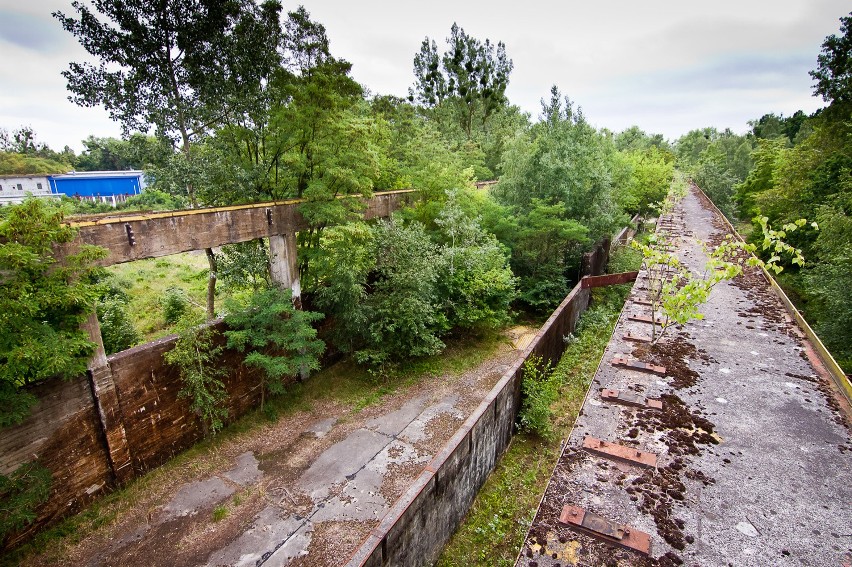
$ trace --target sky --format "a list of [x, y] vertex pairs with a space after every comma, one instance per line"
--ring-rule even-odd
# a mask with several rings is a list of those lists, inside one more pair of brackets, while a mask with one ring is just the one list
[[[747, 121], [771, 112], [789, 115], [800, 109], [810, 113], [825, 104], [813, 95], [810, 75], [825, 37], [839, 32], [839, 18], [849, 14], [849, 0], [643, 0], [574, 0], [432, 0], [428, 2], [403, 0], [303, 0], [313, 19], [325, 25], [333, 54], [353, 63], [352, 76], [374, 93], [404, 96], [413, 81], [412, 60], [425, 36], [436, 40], [441, 50], [454, 22], [479, 40], [503, 41], [514, 66], [506, 96], [535, 119], [553, 84], [580, 106], [590, 124], [618, 132], [632, 125], [673, 140], [692, 129], [710, 126], [742, 133], [748, 129]], [[68, 145], [79, 152], [86, 136], [120, 136], [121, 131], [103, 108], [81, 108], [69, 101], [62, 72], [70, 62], [87, 60], [88, 55], [50, 14], [57, 9], [72, 14], [71, 0], [0, 0], [0, 127], [11, 131], [24, 125], [33, 126], [38, 139], [57, 151]], [[297, 4], [284, 3], [285, 10], [294, 10]]]

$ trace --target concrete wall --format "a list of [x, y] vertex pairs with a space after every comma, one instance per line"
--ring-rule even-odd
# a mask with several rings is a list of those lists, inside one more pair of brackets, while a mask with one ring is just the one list
[[[187, 400], [178, 396], [182, 385], [177, 370], [164, 363], [163, 354], [173, 348], [177, 337], [171, 336], [109, 356], [104, 372], [67, 381], [55, 380], [39, 384], [32, 390], [38, 401], [31, 414], [22, 424], [0, 430], [0, 473], [9, 474], [21, 464], [35, 459], [52, 472], [53, 480], [49, 501], [39, 509], [37, 522], [3, 542], [10, 547], [46, 526], [83, 508], [95, 498], [167, 461], [176, 454], [190, 447], [204, 435], [201, 421], [191, 412]], [[260, 397], [259, 376], [242, 364], [242, 354], [224, 350], [220, 364], [229, 370], [224, 381], [227, 391], [228, 421], [232, 421], [258, 405]], [[225, 327], [221, 321], [213, 325], [220, 333]], [[222, 344], [225, 338], [219, 333], [217, 341]]]
[[349, 567], [413, 566], [428, 565], [434, 562], [463, 519], [484, 482], [509, 444], [521, 402], [521, 384], [524, 361], [535, 355], [554, 363], [558, 362], [565, 349], [565, 336], [574, 330], [578, 319], [588, 306], [591, 292], [578, 284], [554, 312], [516, 363], [505, 374], [475, 411], [422, 472], [415, 483], [396, 503], [348, 562]]

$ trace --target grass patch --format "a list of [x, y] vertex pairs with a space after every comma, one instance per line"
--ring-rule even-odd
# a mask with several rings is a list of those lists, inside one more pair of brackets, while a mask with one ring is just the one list
[[229, 512], [228, 507], [224, 505], [219, 505], [214, 508], [212, 515], [212, 519], [214, 522], [218, 522], [224, 519], [228, 516]]
[[[253, 411], [227, 426], [213, 437], [203, 440], [160, 467], [132, 481], [125, 487], [100, 498], [81, 512], [38, 534], [19, 548], [0, 555], [0, 567], [27, 564], [26, 558], [41, 553], [42, 562], [57, 563], [67, 555], [66, 550], [100, 528], [112, 524], [131, 510], [154, 501], [175, 483], [201, 478], [229, 465], [219, 449], [226, 443], [255, 434], [259, 428], [269, 424], [270, 416], [279, 417], [299, 411], [309, 411], [315, 402], [332, 400], [350, 408], [356, 413], [369, 406], [379, 404], [385, 396], [409, 387], [423, 380], [434, 379], [448, 373], [458, 375], [494, 356], [504, 339], [500, 333], [495, 332], [479, 337], [468, 337], [449, 342], [443, 354], [402, 364], [380, 379], [352, 361], [345, 360], [322, 370], [305, 382], [289, 385], [285, 393], [267, 400], [266, 411]], [[220, 506], [213, 510], [213, 521], [219, 521], [229, 514], [228, 506]], [[233, 498], [233, 506], [239, 506], [243, 497], [239, 494]], [[152, 513], [154, 506], [150, 509], [134, 510], [139, 513]]]
[[[172, 333], [174, 327], [166, 321], [162, 301], [169, 288], [177, 288], [183, 291], [188, 299], [191, 308], [200, 318], [205, 314], [208, 267], [206, 256], [202, 253], [189, 252], [160, 258], [153, 258], [115, 265], [105, 268], [115, 279], [119, 287], [129, 295], [128, 311], [136, 328], [143, 337], [142, 342], [148, 342]], [[217, 305], [221, 306], [226, 294], [220, 291], [221, 285], [217, 289]]]
[[[550, 427], [552, 433], [547, 440], [535, 435], [518, 434], [511, 441], [507, 450], [479, 493], [465, 520], [444, 550], [437, 563], [438, 567], [505, 566], [513, 565], [536, 511], [538, 505], [559, 455], [560, 440], [568, 437], [591, 381], [611, 335], [622, 306], [631, 286], [627, 284], [594, 289], [592, 306], [581, 318], [573, 341], [548, 379], [558, 385], [559, 396], [551, 406]], [[627, 260], [617, 270], [624, 271], [637, 269]]]

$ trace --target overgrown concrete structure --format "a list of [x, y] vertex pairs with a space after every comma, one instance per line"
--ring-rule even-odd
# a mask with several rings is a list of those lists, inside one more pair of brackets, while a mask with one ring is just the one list
[[[551, 478], [517, 561], [517, 567], [582, 565], [700, 565], [704, 566], [845, 565], [852, 560], [849, 532], [852, 485], [850, 406], [843, 393], [849, 390], [848, 378], [831, 370], [833, 361], [794, 319], [761, 271], [748, 268], [743, 275], [718, 285], [702, 309], [705, 319], [692, 321], [662, 339], [656, 348], [650, 348], [645, 274], [640, 275], [601, 362], [578, 419]], [[733, 229], [701, 192], [694, 188], [671, 217], [661, 219], [658, 232], [688, 267], [701, 274], [706, 257], [700, 242], [718, 243]]]
[[[181, 386], [176, 370], [165, 363], [162, 355], [173, 347], [176, 336], [167, 337], [106, 357], [97, 318], [93, 313], [85, 327], [97, 347], [86, 375], [70, 381], [55, 380], [32, 387], [39, 401], [28, 418], [19, 425], [0, 430], [0, 473], [9, 474], [23, 463], [36, 459], [54, 474], [50, 501], [39, 509], [38, 521], [7, 543], [19, 541], [30, 532], [81, 509], [93, 498], [159, 465], [202, 438], [201, 421], [189, 410], [187, 401], [178, 396]], [[101, 266], [213, 247], [265, 237], [270, 238], [270, 270], [275, 282], [299, 297], [300, 287], [295, 234], [309, 226], [299, 212], [300, 200], [241, 206], [148, 214], [100, 215], [68, 221], [79, 229], [78, 241], [105, 247], [109, 251]], [[260, 398], [256, 373], [242, 365], [240, 353], [225, 351], [219, 363], [229, 371], [225, 381], [229, 419], [235, 419], [256, 405]], [[387, 216], [407, 203], [414, 191], [381, 192], [363, 202], [365, 219]], [[212, 323], [221, 331], [225, 325], [220, 321]]]

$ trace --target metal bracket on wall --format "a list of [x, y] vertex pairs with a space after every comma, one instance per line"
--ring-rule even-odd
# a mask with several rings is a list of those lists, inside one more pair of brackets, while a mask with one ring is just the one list
[[651, 546], [650, 535], [626, 525], [616, 523], [598, 515], [587, 511], [579, 507], [571, 505], [565, 505], [558, 521], [582, 533], [619, 546], [636, 551], [645, 555], [649, 555]]
[[135, 246], [136, 242], [134, 232], [130, 224], [125, 222], [124, 227], [127, 235], [129, 246]]

